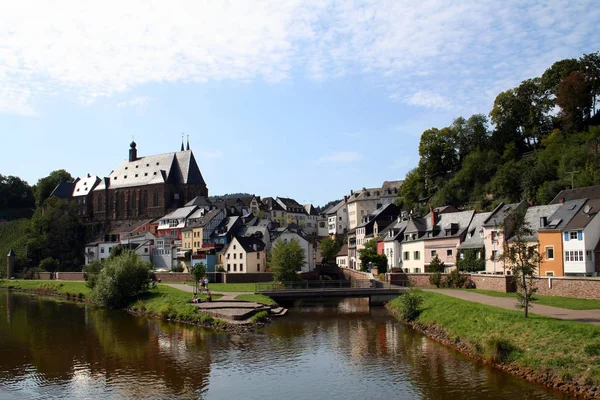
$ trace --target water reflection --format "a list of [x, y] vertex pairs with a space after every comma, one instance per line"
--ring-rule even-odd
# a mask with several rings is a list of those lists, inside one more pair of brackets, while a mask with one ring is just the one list
[[128, 314], [0, 291], [0, 397], [32, 398], [233, 398], [237, 396], [247, 399], [283, 398], [298, 399], [330, 398], [357, 399], [397, 398], [418, 399], [545, 399], [566, 398], [471, 362], [399, 324], [381, 308], [370, 308], [365, 299], [350, 299], [342, 302], [316, 303], [298, 303], [288, 316], [277, 320], [262, 331], [250, 334], [223, 334], [165, 322], [134, 317]]

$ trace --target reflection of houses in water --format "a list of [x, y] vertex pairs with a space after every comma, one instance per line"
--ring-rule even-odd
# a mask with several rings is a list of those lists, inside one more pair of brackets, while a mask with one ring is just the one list
[[346, 314], [352, 313], [353, 314], [370, 314], [370, 307], [368, 298], [346, 298], [338, 303], [337, 309], [339, 313]]

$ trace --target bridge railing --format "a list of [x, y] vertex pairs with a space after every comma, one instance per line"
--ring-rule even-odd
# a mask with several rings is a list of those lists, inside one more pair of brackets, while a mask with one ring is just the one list
[[367, 280], [304, 280], [302, 281], [286, 281], [282, 282], [260, 283], [255, 283], [255, 291], [257, 292], [266, 290], [273, 291], [295, 290], [334, 289], [344, 288], [363, 289], [383, 288], [388, 289], [394, 287], [388, 282], [375, 281]]

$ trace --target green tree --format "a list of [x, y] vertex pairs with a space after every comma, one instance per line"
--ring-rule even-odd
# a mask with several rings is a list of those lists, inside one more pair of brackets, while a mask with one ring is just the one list
[[294, 281], [299, 279], [297, 272], [301, 270], [305, 262], [305, 255], [303, 250], [297, 240], [291, 240], [287, 243], [282, 240], [277, 240], [271, 250], [269, 264], [269, 268], [273, 273], [274, 280], [279, 282], [288, 281]]
[[91, 262], [83, 268], [84, 276], [84, 280], [86, 280], [86, 286], [92, 289], [94, 288], [98, 278], [98, 276], [103, 266], [102, 262], [97, 260], [92, 262]]
[[484, 252], [485, 248], [475, 248], [471, 249], [466, 249], [462, 250], [462, 257], [458, 258], [457, 263], [457, 268], [459, 271], [470, 272], [476, 272], [485, 270], [485, 254]]
[[192, 275], [194, 279], [195, 285], [195, 293], [198, 293], [199, 285], [200, 280], [204, 278], [206, 274], [206, 265], [202, 262], [201, 262], [194, 265], [191, 270]]
[[532, 302], [535, 301], [534, 295], [537, 290], [534, 280], [535, 274], [541, 258], [536, 246], [532, 246], [524, 239], [533, 235], [534, 231], [525, 220], [525, 211], [512, 213], [506, 218], [501, 227], [502, 232], [506, 237], [509, 232], [512, 235], [511, 242], [504, 245], [503, 253], [500, 258], [512, 272], [517, 283], [517, 307], [524, 309], [525, 317], [528, 318], [528, 312]]
[[65, 182], [71, 182], [75, 179], [64, 169], [60, 169], [52, 172], [46, 177], [39, 179], [35, 187], [35, 201], [37, 206], [41, 207], [46, 199], [47, 199], [58, 184]]
[[106, 259], [92, 292], [92, 300], [99, 305], [109, 308], [117, 308], [124, 307], [129, 301], [147, 290], [149, 285], [149, 272], [152, 268], [152, 264], [148, 262], [142, 262], [137, 254], [132, 251], [126, 251], [122, 255]]
[[4, 176], [0, 174], [0, 210], [7, 209], [12, 209], [33, 208], [35, 205], [32, 188], [26, 182], [15, 176]]
[[429, 277], [429, 282], [437, 287], [440, 287], [442, 283], [442, 274], [445, 270], [445, 264], [441, 261], [437, 255], [431, 260], [429, 265], [426, 270], [431, 273], [432, 273]]
[[327, 262], [335, 262], [336, 257], [337, 253], [341, 250], [342, 244], [336, 240], [330, 237], [327, 237], [321, 241], [319, 247], [324, 260]]
[[60, 264], [58, 260], [56, 260], [51, 257], [47, 257], [40, 262], [39, 265], [40, 270], [50, 272], [55, 272], [59, 270], [59, 268]]
[[388, 264], [387, 256], [384, 254], [377, 254], [377, 240], [374, 238], [369, 240], [364, 244], [364, 248], [358, 251], [360, 256], [361, 264], [361, 271], [368, 271], [369, 266], [373, 266], [377, 268], [379, 273], [382, 273], [387, 270]]
[[456, 144], [454, 134], [451, 128], [445, 128], [441, 130], [434, 127], [423, 132], [421, 136], [419, 147], [419, 153], [420, 157], [419, 168], [422, 173], [426, 178], [426, 183], [430, 186], [440, 178], [444, 177], [448, 174], [456, 171], [458, 159], [456, 151]]

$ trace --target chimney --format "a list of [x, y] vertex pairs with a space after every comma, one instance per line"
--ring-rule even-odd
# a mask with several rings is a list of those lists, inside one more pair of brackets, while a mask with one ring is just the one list
[[529, 206], [533, 207], [534, 205], [534, 201], [532, 200], [528, 200], [528, 202]]
[[350, 192], [350, 195], [353, 195], [354, 193], [352, 189]]
[[88, 178], [92, 177], [91, 176], [88, 172], [87, 177]]
[[347, 203], [348, 198], [349, 197], [345, 195], [344, 198], [344, 203]]
[[436, 220], [437, 214], [434, 210], [431, 204], [430, 203], [430, 207], [431, 223], [432, 227], [436, 224]]
[[547, 217], [540, 217], [540, 227], [546, 227], [547, 223]]

